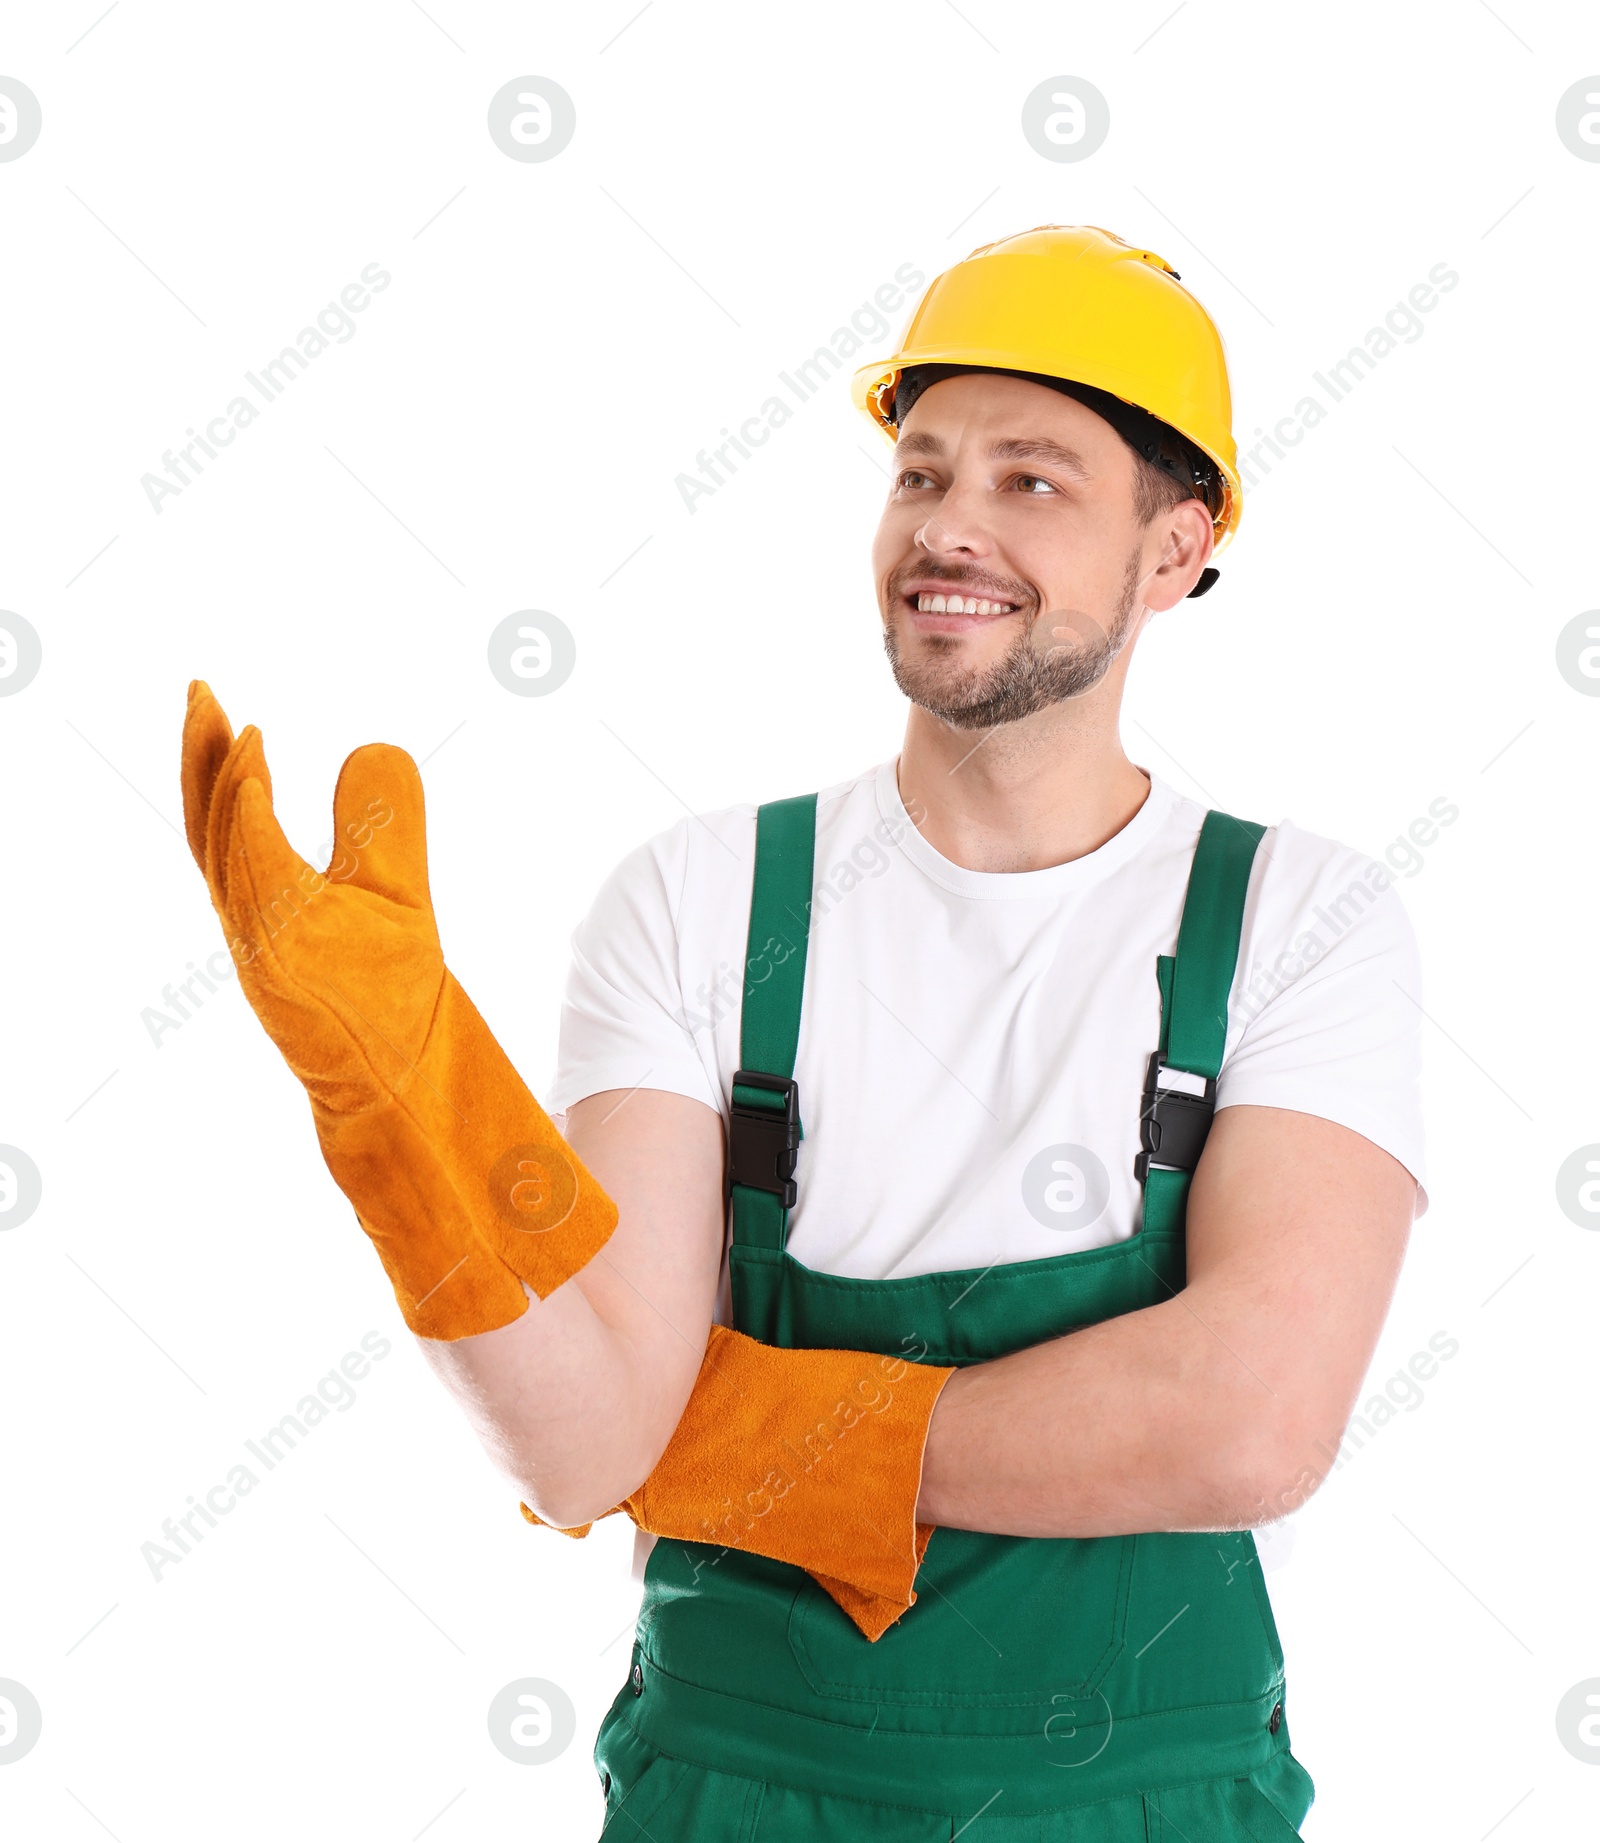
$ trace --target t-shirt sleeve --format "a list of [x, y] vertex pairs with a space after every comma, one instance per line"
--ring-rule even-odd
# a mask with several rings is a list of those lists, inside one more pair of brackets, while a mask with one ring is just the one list
[[1217, 1085], [1216, 1106], [1259, 1104], [1313, 1114], [1345, 1125], [1388, 1152], [1419, 1182], [1418, 1216], [1428, 1207], [1420, 1079], [1422, 1004], [1420, 955], [1411, 923], [1392, 877], [1376, 861], [1286, 825], [1268, 842], [1274, 849], [1258, 871], [1247, 908], [1246, 935], [1230, 1004], [1229, 1044]]
[[704, 1064], [686, 1018], [676, 917], [684, 880], [686, 839], [680, 826], [630, 853], [608, 876], [571, 940], [572, 954], [560, 1021], [556, 1072], [544, 1102], [554, 1114], [595, 1093], [644, 1087], [680, 1093], [720, 1109], [719, 1095]]

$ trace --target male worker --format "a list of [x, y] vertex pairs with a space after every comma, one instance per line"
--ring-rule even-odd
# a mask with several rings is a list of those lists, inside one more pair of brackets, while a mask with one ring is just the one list
[[[428, 896], [419, 781], [399, 750], [358, 750], [334, 795], [340, 850], [327, 874], [305, 867], [277, 830], [258, 732], [234, 735], [205, 687], [192, 687], [183, 765], [188, 830], [254, 1005], [308, 1090], [325, 1158], [373, 1238], [420, 1345], [540, 1521], [574, 1533], [619, 1506], [653, 1539], [631, 1666], [596, 1745], [610, 1838], [709, 1843], [838, 1838], [1264, 1843], [1298, 1835], [1312, 1781], [1288, 1749], [1283, 1658], [1250, 1530], [1297, 1508], [1327, 1470], [1377, 1341], [1423, 1184], [1414, 938], [1382, 870], [1327, 839], [1207, 811], [1125, 756], [1116, 720], [1134, 645], [1148, 618], [1208, 589], [1241, 513], [1223, 346], [1207, 315], [1163, 259], [1093, 228], [1048, 226], [983, 247], [931, 283], [894, 355], [856, 375], [856, 400], [897, 445], [872, 564], [886, 651], [911, 708], [899, 757], [819, 794], [684, 821], [622, 861], [577, 932], [550, 1121], [443, 964]], [[1206, 695], [1234, 723], [1221, 661]]]

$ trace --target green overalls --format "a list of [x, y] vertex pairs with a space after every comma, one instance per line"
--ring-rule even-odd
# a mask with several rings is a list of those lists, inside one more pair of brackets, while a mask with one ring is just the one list
[[[663, 1539], [650, 1554], [630, 1676], [603, 1722], [594, 1754], [607, 1797], [607, 1843], [770, 1843], [863, 1838], [913, 1843], [1278, 1843], [1297, 1837], [1313, 1782], [1288, 1749], [1282, 1652], [1251, 1533], [1149, 1533], [1087, 1539], [1016, 1538], [939, 1527], [916, 1579], [917, 1603], [873, 1645], [802, 1569], [739, 1552]], [[1140, 1099], [1142, 1227], [1113, 1245], [1011, 1264], [872, 1282], [809, 1270], [784, 1250], [799, 1127], [795, 1069], [812, 887], [816, 800], [809, 796], [760, 807], [738, 1074], [732, 1088], [730, 1270], [735, 1328], [778, 1347], [859, 1349], [950, 1366], [982, 1362], [1169, 1298], [1185, 1284], [1185, 1196], [1210, 1121], [1250, 867], [1264, 827], [1208, 813], [1193, 860], [1175, 955], [1157, 958], [1162, 1027]], [[1161, 1085], [1159, 1068], [1205, 1077], [1203, 1097]]]

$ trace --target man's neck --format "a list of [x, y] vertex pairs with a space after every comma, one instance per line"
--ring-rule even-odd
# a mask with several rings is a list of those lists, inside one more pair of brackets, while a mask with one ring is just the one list
[[1129, 823], [1150, 793], [1151, 780], [1124, 755], [1117, 732], [1115, 702], [1090, 699], [1057, 706], [989, 731], [955, 729], [913, 705], [897, 770], [900, 797], [925, 840], [948, 861], [978, 872], [1027, 872], [1070, 861], [1096, 850]]

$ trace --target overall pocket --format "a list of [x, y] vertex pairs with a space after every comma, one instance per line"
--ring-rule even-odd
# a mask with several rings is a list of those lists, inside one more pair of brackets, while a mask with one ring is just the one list
[[1249, 1531], [1152, 1533], [1140, 1536], [1127, 1624], [1128, 1645], [1118, 1665], [1115, 1682], [1106, 1686], [1120, 1713], [1153, 1713], [1181, 1708], [1257, 1703], [1282, 1691], [1283, 1658], [1255, 1544]]
[[1137, 1536], [1084, 1539], [1020, 1539], [944, 1528], [936, 1529], [917, 1579], [917, 1602], [875, 1643], [870, 1643], [822, 1590], [809, 1581], [796, 1597], [789, 1619], [789, 1644], [797, 1663], [814, 1692], [835, 1698], [907, 1706], [992, 1708], [1048, 1706], [1064, 1697], [1093, 1696], [1123, 1647]]

